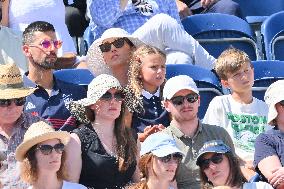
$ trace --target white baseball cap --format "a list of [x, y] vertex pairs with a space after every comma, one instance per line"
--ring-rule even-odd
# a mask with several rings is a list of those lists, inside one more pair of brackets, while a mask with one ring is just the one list
[[173, 77], [168, 80], [165, 85], [163, 91], [163, 99], [171, 99], [177, 92], [181, 90], [186, 89], [190, 90], [196, 93], [197, 94], [199, 94], [198, 88], [197, 88], [196, 84], [192, 78], [186, 75], [179, 75], [174, 77]]
[[276, 104], [281, 101], [284, 100], [284, 80], [279, 80], [271, 84], [268, 88], [265, 93], [264, 99], [269, 108], [268, 115], [268, 120], [267, 120], [270, 125], [274, 124], [271, 122], [277, 117], [278, 113], [275, 107], [275, 103]]

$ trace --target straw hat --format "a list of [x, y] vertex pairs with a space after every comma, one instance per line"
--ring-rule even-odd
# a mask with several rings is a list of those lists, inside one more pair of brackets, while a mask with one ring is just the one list
[[47, 123], [43, 121], [39, 121], [39, 122], [34, 123], [29, 127], [24, 136], [23, 142], [17, 147], [15, 156], [16, 160], [20, 161], [24, 161], [27, 151], [35, 145], [47, 140], [52, 139], [59, 139], [65, 146], [69, 142], [70, 136], [70, 134], [66, 131], [55, 131], [52, 127], [52, 126]]
[[36, 89], [37, 88], [30, 88], [24, 87], [23, 80], [19, 69], [15, 64], [11, 62], [11, 63], [0, 65], [0, 99], [9, 99], [25, 97], [33, 93]]
[[87, 56], [87, 64], [89, 69], [94, 75], [107, 74], [111, 74], [111, 70], [110, 69], [106, 64], [103, 58], [103, 55], [99, 47], [99, 45], [101, 45], [103, 41], [109, 38], [123, 38], [125, 37], [129, 39], [134, 45], [136, 47], [143, 44], [143, 42], [137, 38], [132, 36], [127, 32], [124, 30], [120, 28], [111, 28], [107, 30], [106, 30], [99, 39], [95, 40], [88, 51]]
[[273, 120], [277, 117], [278, 113], [275, 107], [275, 103], [276, 104], [281, 101], [284, 100], [284, 80], [279, 80], [271, 84], [268, 88], [265, 93], [264, 99], [269, 108], [268, 115], [268, 120], [267, 120], [270, 125], [273, 125]]
[[106, 74], [102, 74], [94, 78], [88, 86], [87, 97], [78, 101], [73, 101], [69, 103], [68, 108], [71, 114], [76, 117], [76, 119], [83, 123], [87, 123], [89, 122], [86, 116], [85, 107], [96, 103], [101, 97], [103, 95], [110, 89], [112, 88], [116, 88], [120, 90], [122, 90], [122, 88], [119, 82], [116, 78], [111, 75]]

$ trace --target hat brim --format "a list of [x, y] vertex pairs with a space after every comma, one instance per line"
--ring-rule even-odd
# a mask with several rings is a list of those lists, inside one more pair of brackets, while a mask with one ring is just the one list
[[103, 55], [99, 47], [99, 45], [101, 45], [104, 40], [112, 37], [119, 38], [123, 38], [123, 37], [127, 38], [133, 43], [135, 47], [137, 47], [145, 43], [142, 42], [142, 41], [137, 38], [133, 37], [129, 35], [121, 34], [122, 35], [118, 34], [117, 35], [109, 36], [104, 38], [100, 38], [93, 42], [93, 43], [90, 47], [87, 53], [87, 65], [89, 70], [96, 76], [102, 74], [108, 74], [112, 75], [112, 71], [111, 70], [104, 60]]
[[151, 153], [158, 157], [164, 157], [170, 154], [179, 153], [183, 156], [184, 156], [183, 152], [181, 151], [177, 148], [173, 146], [166, 146], [162, 148], [161, 148], [151, 151]]
[[70, 139], [70, 135], [68, 132], [64, 131], [55, 131], [51, 132], [45, 133], [44, 134], [28, 139], [30, 140], [25, 141], [18, 146], [16, 150], [15, 157], [17, 161], [22, 161], [25, 159], [27, 151], [32, 147], [35, 145], [47, 140], [54, 139], [58, 139], [65, 145], [67, 145]]
[[170, 94], [169, 94], [163, 98], [167, 99], [171, 99], [175, 94], [181, 90], [186, 90], [184, 89], [190, 90], [197, 94], [199, 94], [199, 91], [191, 87], [179, 87], [174, 90], [171, 90]]
[[224, 154], [228, 152], [231, 152], [227, 149], [213, 150], [209, 150], [211, 149], [207, 150], [199, 154], [198, 155], [197, 159], [196, 160], [196, 165], [198, 165], [199, 166], [201, 162], [201, 158], [204, 154], [209, 153], [215, 153]]
[[19, 88], [17, 89], [8, 89], [0, 90], [0, 99], [9, 99], [20, 98], [25, 97], [33, 93], [37, 88]]

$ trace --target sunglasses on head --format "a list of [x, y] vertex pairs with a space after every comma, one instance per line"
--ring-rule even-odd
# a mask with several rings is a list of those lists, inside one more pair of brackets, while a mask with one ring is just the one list
[[123, 96], [122, 92], [116, 92], [113, 94], [107, 91], [100, 99], [107, 101], [109, 101], [113, 99], [113, 98], [117, 101], [122, 101], [124, 98], [124, 94]]
[[192, 94], [189, 94], [185, 96], [177, 96], [172, 98], [171, 101], [174, 105], [181, 105], [183, 104], [185, 99], [188, 101], [186, 102], [192, 103], [196, 102], [198, 99], [199, 95], [194, 93], [190, 93]]
[[101, 51], [104, 52], [109, 52], [111, 49], [111, 45], [113, 45], [117, 48], [119, 48], [123, 47], [125, 43], [125, 39], [123, 38], [119, 38], [117, 39], [110, 43], [111, 42], [106, 42], [100, 45], [99, 46]]
[[23, 106], [25, 104], [26, 100], [26, 99], [24, 96], [23, 98], [7, 99], [0, 99], [0, 107], [7, 107], [11, 105], [12, 103], [13, 102], [14, 102], [16, 106]]
[[44, 145], [40, 145], [36, 148], [40, 151], [41, 151], [42, 154], [47, 155], [51, 154], [53, 150], [54, 149], [57, 153], [62, 154], [63, 150], [64, 152], [64, 147], [65, 147], [63, 143], [58, 143], [53, 146], [45, 144]]
[[[42, 48], [50, 50], [52, 46], [56, 49], [62, 48], [61, 47], [63, 42], [60, 40], [54, 40], [56, 41], [48, 40], [43, 40], [43, 42], [42, 40], [40, 44], [39, 44]], [[37, 46], [35, 45], [28, 45], [31, 46]]]
[[203, 169], [204, 170], [209, 168], [210, 164], [210, 162], [215, 163], [213, 164], [218, 164], [222, 162], [223, 160], [223, 154], [217, 153], [215, 153], [211, 158], [207, 159], [203, 159], [200, 161], [200, 165], [201, 169]]
[[179, 153], [173, 153], [175, 154], [170, 154], [166, 156], [162, 157], [158, 157], [158, 159], [164, 163], [167, 163], [171, 161], [172, 158], [176, 163], [179, 163], [182, 159], [182, 155]]
[[284, 100], [283, 100], [279, 102], [281, 106], [284, 106]]

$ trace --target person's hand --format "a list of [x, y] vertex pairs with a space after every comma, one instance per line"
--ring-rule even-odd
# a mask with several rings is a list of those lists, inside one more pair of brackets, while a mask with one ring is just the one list
[[206, 9], [216, 2], [216, 0], [201, 0], [201, 3], [202, 7]]
[[192, 15], [192, 12], [186, 4], [179, 0], [176, 0], [176, 2], [180, 18], [182, 19], [188, 16]]
[[284, 187], [283, 184], [284, 186], [284, 167], [279, 167], [275, 169], [272, 171], [272, 175], [268, 178], [269, 183], [275, 188], [276, 186], [277, 188], [278, 189], [278, 187], [283, 186], [280, 188]]
[[148, 136], [152, 134], [160, 131], [164, 129], [165, 127], [161, 124], [157, 124], [159, 125], [146, 126], [143, 133], [139, 133], [138, 136], [138, 137], [141, 143], [142, 142], [148, 137]]

